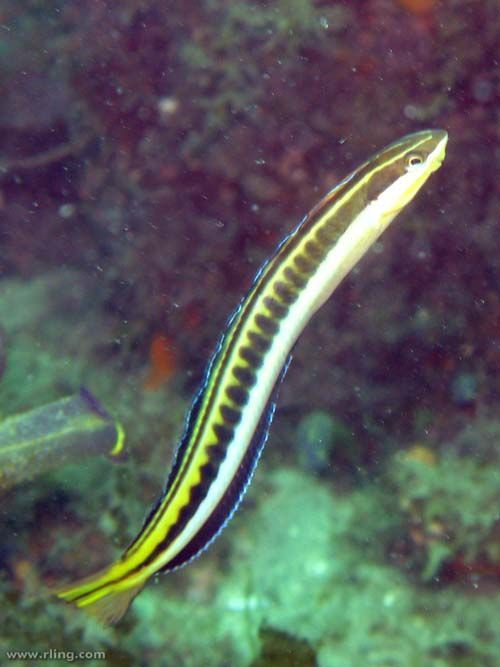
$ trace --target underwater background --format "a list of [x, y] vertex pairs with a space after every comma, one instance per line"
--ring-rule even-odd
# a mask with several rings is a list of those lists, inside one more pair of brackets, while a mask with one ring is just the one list
[[[214, 0], [173, 2], [166, 0], [1, 0], [0, 19], [0, 664], [65, 664], [185, 667], [494, 667], [500, 666], [500, 421], [498, 407], [500, 364], [499, 228], [500, 190], [500, 9], [498, 0]], [[373, 152], [406, 133], [429, 127], [444, 128], [450, 136], [445, 164], [311, 322], [297, 344], [264, 454], [240, 510], [213, 547], [186, 568], [154, 580], [116, 627], [102, 627], [87, 615], [46, 595], [49, 588], [89, 574], [113, 561], [131, 541], [165, 480], [187, 410], [229, 314], [248, 289], [259, 266], [321, 196]]]

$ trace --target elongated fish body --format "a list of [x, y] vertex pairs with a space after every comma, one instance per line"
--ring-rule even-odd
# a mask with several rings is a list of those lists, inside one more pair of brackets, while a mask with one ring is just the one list
[[378, 153], [358, 168], [322, 199], [282, 243], [257, 275], [252, 287], [228, 323], [188, 416], [185, 429], [163, 492], [149, 514], [139, 534], [121, 557], [105, 570], [57, 592], [59, 597], [91, 612], [105, 622], [115, 622], [122, 616], [133, 598], [153, 574], [174, 569], [193, 559], [215, 539], [236, 509], [247, 487], [263, 446], [274, 408], [272, 393], [287, 365], [291, 349], [308, 321], [404, 206], [409, 202], [444, 159], [447, 135], [443, 130], [428, 130], [406, 136]]

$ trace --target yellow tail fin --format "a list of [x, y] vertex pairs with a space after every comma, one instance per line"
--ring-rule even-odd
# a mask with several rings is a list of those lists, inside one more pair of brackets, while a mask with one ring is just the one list
[[115, 584], [111, 583], [107, 585], [111, 568], [108, 567], [89, 577], [80, 580], [70, 585], [51, 591], [54, 595], [84, 610], [104, 624], [113, 624], [118, 622], [126, 612], [135, 597], [142, 589], [145, 584], [146, 580], [126, 586], [126, 580]]

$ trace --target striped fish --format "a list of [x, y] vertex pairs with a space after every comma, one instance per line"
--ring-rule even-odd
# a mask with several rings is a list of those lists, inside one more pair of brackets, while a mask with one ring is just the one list
[[290, 235], [285, 238], [270, 259], [258, 273], [251, 289], [231, 318], [209, 366], [201, 389], [195, 398], [163, 492], [150, 512], [136, 538], [116, 562], [97, 574], [58, 591], [59, 597], [89, 611], [103, 621], [110, 623], [118, 621], [149, 578], [156, 573], [170, 571], [187, 563], [201, 553], [217, 537], [237, 508], [249, 483], [263, 447], [274, 409], [273, 391], [286, 369], [292, 347], [308, 321], [399, 212], [413, 197], [444, 159], [447, 135], [443, 130], [427, 130], [409, 135], [385, 148], [359, 167], [321, 200]]

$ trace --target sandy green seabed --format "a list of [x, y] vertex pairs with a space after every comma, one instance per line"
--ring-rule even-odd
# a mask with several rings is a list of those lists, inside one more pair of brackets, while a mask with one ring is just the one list
[[[431, 581], [453, 547], [474, 555], [495, 523], [495, 492], [498, 499], [498, 473], [472, 458], [459, 461], [455, 452], [428, 470], [423, 462], [405, 461], [399, 453], [381, 478], [348, 485], [336, 483], [335, 474], [319, 477], [290, 463], [262, 462], [242, 509], [217, 543], [200, 560], [179, 572], [156, 580], [139, 596], [123, 622], [110, 630], [57, 602], [40, 598], [43, 587], [65, 576], [83, 575], [115, 556], [140, 526], [141, 518], [167, 470], [171, 444], [179, 430], [185, 405], [176, 395], [175, 382], [158, 392], [143, 392], [141, 370], [126, 374], [119, 364], [107, 369], [95, 362], [99, 348], [111, 333], [90, 285], [76, 273], [57, 272], [30, 282], [6, 281], [0, 300], [0, 314], [8, 350], [8, 364], [0, 388], [0, 403], [6, 415], [55, 399], [85, 383], [121, 419], [128, 430], [128, 459], [120, 464], [93, 458], [85, 466], [71, 465], [19, 485], [2, 499], [1, 541], [4, 571], [0, 590], [2, 623], [0, 650], [19, 649], [106, 650], [109, 665], [150, 664], [193, 667], [292, 665], [404, 667], [496, 667], [500, 655], [499, 600], [485, 585], [438, 585], [407, 574], [387, 554], [405, 531], [404, 503], [421, 502], [430, 516], [447, 511], [456, 525], [448, 542], [428, 549], [422, 569]], [[484, 421], [470, 437], [480, 437], [481, 427], [492, 441], [493, 423]], [[456, 518], [450, 510], [462, 506]]]

